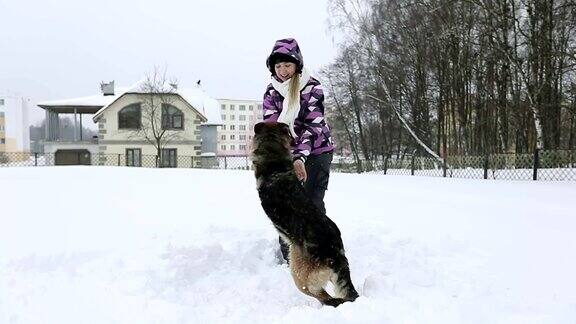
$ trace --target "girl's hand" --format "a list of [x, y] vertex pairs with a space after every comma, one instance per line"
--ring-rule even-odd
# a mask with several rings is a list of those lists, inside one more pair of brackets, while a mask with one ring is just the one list
[[294, 166], [297, 177], [300, 181], [305, 182], [307, 179], [307, 175], [304, 162], [301, 160], [299, 159], [294, 161]]

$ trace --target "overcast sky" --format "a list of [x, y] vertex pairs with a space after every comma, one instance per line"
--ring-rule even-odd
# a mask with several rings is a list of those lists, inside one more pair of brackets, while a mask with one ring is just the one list
[[336, 46], [328, 27], [327, 0], [264, 0], [252, 1], [230, 0], [107, 0], [89, 1], [67, 0], [0, 0], [0, 93], [18, 93], [31, 99], [32, 123], [43, 117], [43, 110], [35, 106], [38, 101], [63, 99], [98, 94], [100, 82], [114, 80], [118, 86], [129, 86], [140, 79], [155, 66], [166, 67], [169, 74], [177, 78], [181, 87], [192, 87], [199, 78], [205, 90], [214, 98], [260, 99], [270, 76], [265, 66], [265, 60], [277, 38], [295, 37], [300, 44], [306, 66], [313, 71], [331, 62], [335, 55]]

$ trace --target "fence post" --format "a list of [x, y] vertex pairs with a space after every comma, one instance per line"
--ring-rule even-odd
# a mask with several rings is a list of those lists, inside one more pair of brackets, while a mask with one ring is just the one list
[[118, 154], [118, 166], [121, 166], [121, 154]]
[[414, 175], [415, 163], [415, 154], [412, 154], [411, 167], [411, 173], [412, 177]]
[[246, 166], [246, 170], [249, 170], [249, 162], [247, 154], [245, 157]]
[[488, 172], [489, 160], [489, 156], [487, 153], [484, 158], [484, 176], [483, 174], [484, 179], [487, 179], [488, 177]]
[[194, 168], [194, 156], [190, 156], [191, 160], [191, 168]]
[[38, 153], [36, 152], [34, 153], [35, 157], [35, 166], [39, 165], [38, 164]]
[[227, 168], [227, 158], [228, 157], [224, 156], [224, 164], [226, 170]]
[[384, 175], [386, 175], [387, 174], [388, 164], [389, 155], [386, 155], [384, 162]]
[[533, 180], [537, 180], [537, 177], [539, 165], [540, 164], [539, 157], [539, 150], [537, 147], [534, 152], [534, 156], [533, 173]]
[[447, 173], [447, 161], [446, 163], [447, 157], [445, 156], [442, 161], [443, 177], [446, 177]]

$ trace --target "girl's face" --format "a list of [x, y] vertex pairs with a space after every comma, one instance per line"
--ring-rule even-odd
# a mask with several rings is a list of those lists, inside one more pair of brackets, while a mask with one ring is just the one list
[[280, 62], [274, 65], [275, 69], [276, 76], [278, 76], [283, 82], [289, 79], [293, 76], [296, 71], [296, 64], [295, 64], [291, 62]]

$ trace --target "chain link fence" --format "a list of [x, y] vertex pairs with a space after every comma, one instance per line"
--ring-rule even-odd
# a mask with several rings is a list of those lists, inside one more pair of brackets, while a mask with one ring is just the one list
[[539, 180], [576, 181], [576, 151], [570, 150], [538, 150], [531, 154], [491, 154], [483, 156], [450, 156], [442, 162], [430, 157], [423, 157], [411, 155], [397, 156], [392, 155], [370, 161], [362, 160], [357, 163], [352, 158], [335, 157], [331, 168], [338, 172], [367, 172], [391, 175], [405, 175], [481, 179], [516, 180]]
[[173, 156], [160, 159], [155, 155], [145, 155], [137, 156], [121, 154], [91, 154], [83, 151], [81, 152], [65, 152], [65, 154], [49, 153], [0, 152], [0, 167], [18, 167], [68, 165], [118, 166], [156, 168], [196, 168], [219, 169], [229, 169], [250, 170], [252, 163], [248, 156]]
[[[402, 175], [482, 179], [515, 180], [557, 180], [576, 181], [576, 151], [564, 150], [539, 150], [532, 154], [491, 154], [483, 156], [451, 156], [442, 162], [430, 157], [423, 157], [411, 155], [397, 156], [390, 156], [369, 161], [361, 160], [358, 164], [352, 158], [335, 156], [332, 165], [332, 170], [336, 172], [357, 173], [366, 172], [389, 175]], [[0, 167], [46, 166], [63, 165], [123, 166], [132, 167], [161, 168], [192, 168], [250, 170], [252, 163], [249, 156], [175, 156], [159, 158], [154, 155], [130, 156], [123, 154], [92, 154], [85, 152], [68, 152], [66, 156], [52, 153], [22, 153], [0, 152]]]

